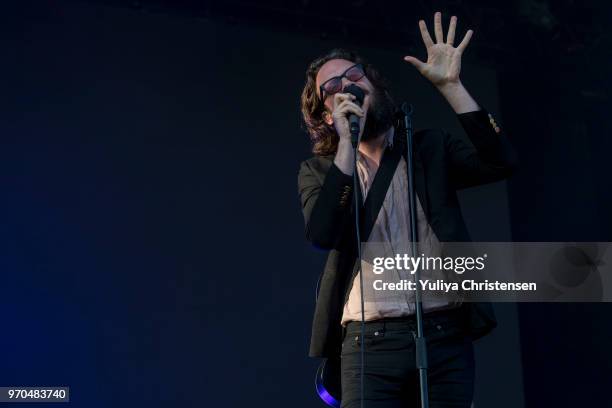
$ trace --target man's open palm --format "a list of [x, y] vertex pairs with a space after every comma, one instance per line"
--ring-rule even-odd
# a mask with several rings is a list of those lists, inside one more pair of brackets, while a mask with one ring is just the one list
[[457, 22], [457, 17], [452, 15], [445, 43], [444, 38], [440, 12], [436, 12], [434, 16], [434, 29], [436, 41], [433, 41], [428, 31], [427, 26], [424, 20], [419, 20], [419, 25], [423, 41], [427, 51], [427, 61], [423, 62], [412, 56], [405, 56], [404, 60], [415, 66], [419, 72], [429, 80], [436, 86], [440, 86], [454, 82], [459, 82], [459, 75], [461, 68], [461, 57], [473, 34], [473, 30], [468, 30], [460, 44], [456, 47], [454, 47], [455, 34]]

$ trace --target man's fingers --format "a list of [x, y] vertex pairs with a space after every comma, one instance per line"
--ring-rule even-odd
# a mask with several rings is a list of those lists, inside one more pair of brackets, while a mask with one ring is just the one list
[[364, 112], [362, 108], [355, 104], [351, 102], [347, 101], [343, 107], [342, 106], [341, 112], [345, 114], [350, 113], [356, 114], [356, 115], [361, 117], [364, 116]]
[[343, 102], [347, 100], [354, 100], [355, 96], [351, 94], [347, 93], [337, 93], [335, 94], [334, 95], [334, 106], [336, 107], [340, 105]]
[[459, 52], [463, 52], [469, 43], [470, 40], [473, 34], [473, 30], [468, 30], [465, 36], [457, 48], [457, 49]]
[[363, 118], [364, 114], [363, 109], [357, 105], [353, 102], [348, 100], [344, 100], [341, 104], [337, 106], [333, 113], [333, 116], [340, 117], [345, 117], [348, 113], [352, 113]]
[[348, 93], [343, 93], [339, 92], [335, 94], [334, 95], [334, 102], [336, 102], [340, 103], [346, 100], [351, 100], [355, 98], [356, 97], [352, 94]]
[[457, 22], [457, 18], [456, 16], [452, 16], [450, 22], [449, 29], [447, 35], [447, 39], [446, 43], [452, 46], [454, 42], [455, 37], [455, 33]]
[[420, 20], [419, 23], [420, 30], [422, 37], [424, 43], [426, 48], [430, 48], [434, 44], [429, 34], [426, 24], [424, 20]]
[[353, 113], [359, 116], [363, 116], [363, 112], [362, 108], [358, 105], [353, 102], [356, 98], [355, 96], [349, 93], [338, 93], [334, 95], [334, 101], [335, 105], [333, 115], [346, 116], [347, 113]]
[[436, 41], [436, 43], [440, 43], [439, 44], [444, 42], [443, 36], [443, 32], [441, 18], [441, 12], [436, 12], [434, 16], [434, 29]]

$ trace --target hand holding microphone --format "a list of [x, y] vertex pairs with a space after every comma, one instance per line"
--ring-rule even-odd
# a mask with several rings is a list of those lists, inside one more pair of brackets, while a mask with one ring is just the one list
[[358, 140], [361, 130], [359, 124], [360, 120], [365, 114], [361, 107], [365, 96], [363, 90], [355, 84], [349, 84], [344, 88], [342, 93], [338, 93], [334, 95], [334, 108], [332, 115], [334, 126], [341, 140], [351, 140], [354, 147]]

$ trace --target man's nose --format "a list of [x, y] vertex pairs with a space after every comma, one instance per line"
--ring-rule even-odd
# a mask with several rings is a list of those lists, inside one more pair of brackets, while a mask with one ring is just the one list
[[347, 86], [351, 84], [355, 84], [355, 82], [349, 80], [348, 78], [344, 77], [342, 79], [342, 89], [344, 90], [346, 87]]

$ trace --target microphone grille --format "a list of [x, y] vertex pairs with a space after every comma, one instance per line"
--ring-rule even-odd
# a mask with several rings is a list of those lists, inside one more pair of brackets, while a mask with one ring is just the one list
[[361, 106], [363, 103], [365, 95], [363, 90], [358, 86], [354, 84], [349, 84], [343, 89], [343, 93], [349, 93], [355, 96], [356, 98], [355, 104], [356, 103]]

